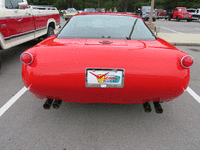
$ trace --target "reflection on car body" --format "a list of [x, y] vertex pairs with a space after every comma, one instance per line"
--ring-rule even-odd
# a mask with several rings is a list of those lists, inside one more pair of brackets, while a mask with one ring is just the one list
[[151, 112], [151, 107], [149, 102], [153, 102], [157, 113], [162, 113], [162, 108], [159, 103], [164, 101], [168, 102], [181, 95], [187, 87], [190, 79], [190, 71], [189, 67], [192, 65], [193, 61], [192, 57], [161, 39], [154, 36], [141, 18], [135, 15], [122, 13], [82, 13], [74, 16], [68, 20], [62, 30], [57, 34], [45, 40], [21, 54], [21, 61], [23, 62], [22, 71], [22, 75], [25, 86], [37, 97], [42, 99], [47, 98], [44, 108], [49, 109], [54, 100], [53, 107], [58, 108], [61, 102], [92, 103], [142, 103], [146, 112]]

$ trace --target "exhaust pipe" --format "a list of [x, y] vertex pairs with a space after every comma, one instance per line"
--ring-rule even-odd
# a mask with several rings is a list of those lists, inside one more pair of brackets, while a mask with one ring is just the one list
[[153, 102], [156, 113], [160, 114], [163, 113], [163, 110], [160, 104], [158, 103], [160, 102]]
[[56, 109], [58, 109], [60, 106], [62, 102], [62, 100], [55, 100], [53, 104], [53, 108]]
[[51, 105], [53, 101], [53, 99], [47, 99], [43, 106], [44, 109], [50, 109]]
[[145, 102], [147, 103], [143, 103], [144, 110], [146, 113], [150, 113], [151, 111], [152, 110], [150, 105], [149, 102]]

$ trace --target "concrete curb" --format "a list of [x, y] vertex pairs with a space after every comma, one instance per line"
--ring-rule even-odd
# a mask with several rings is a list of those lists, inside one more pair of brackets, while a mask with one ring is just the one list
[[171, 44], [175, 46], [200, 46], [200, 34], [196, 34], [182, 33], [181, 34], [175, 33], [158, 33], [157, 37], [158, 37], [165, 40], [166, 41]]

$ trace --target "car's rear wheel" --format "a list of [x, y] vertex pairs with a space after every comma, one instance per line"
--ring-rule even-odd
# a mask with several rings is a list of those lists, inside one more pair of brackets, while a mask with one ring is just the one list
[[154, 23], [156, 20], [156, 18], [153, 18]]

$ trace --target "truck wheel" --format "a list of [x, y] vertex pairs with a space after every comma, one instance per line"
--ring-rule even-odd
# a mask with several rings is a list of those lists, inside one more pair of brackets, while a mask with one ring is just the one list
[[156, 18], [153, 18], [154, 23], [156, 20]]
[[48, 37], [49, 37], [55, 34], [54, 31], [53, 27], [48, 27], [47, 36]]
[[190, 22], [192, 20], [188, 19], [187, 18], [187, 22]]
[[178, 23], [180, 20], [180, 19], [177, 15], [176, 19]]
[[47, 30], [47, 34], [41, 37], [44, 39], [49, 37], [53, 35], [54, 35], [54, 28], [50, 26], [49, 26]]
[[168, 21], [171, 21], [171, 17], [168, 17]]

